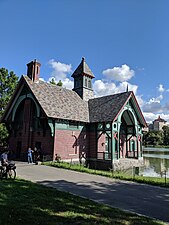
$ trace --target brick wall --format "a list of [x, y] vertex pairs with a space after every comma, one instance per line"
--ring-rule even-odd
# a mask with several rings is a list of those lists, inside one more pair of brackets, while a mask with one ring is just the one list
[[77, 160], [82, 157], [86, 157], [88, 153], [88, 143], [87, 134], [85, 131], [81, 131], [75, 130], [76, 131], [68, 130], [56, 130], [55, 133], [54, 156], [56, 154], [62, 158], [60, 159], [77, 159]]

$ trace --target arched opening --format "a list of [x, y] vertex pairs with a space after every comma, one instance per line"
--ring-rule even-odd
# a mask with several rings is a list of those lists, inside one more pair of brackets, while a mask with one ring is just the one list
[[122, 115], [121, 118], [121, 124], [119, 134], [119, 158], [137, 158], [138, 156], [137, 142], [136, 133], [136, 127], [135, 120], [134, 116], [131, 111], [127, 110], [125, 110]]

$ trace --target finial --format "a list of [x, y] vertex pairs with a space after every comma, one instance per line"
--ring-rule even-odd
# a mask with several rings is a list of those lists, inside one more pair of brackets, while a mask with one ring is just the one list
[[128, 92], [128, 83], [127, 85], [126, 92]]
[[85, 57], [82, 57], [82, 61], [85, 61]]

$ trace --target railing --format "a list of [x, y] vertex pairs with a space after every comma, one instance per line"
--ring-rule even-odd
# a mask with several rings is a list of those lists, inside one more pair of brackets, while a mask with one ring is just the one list
[[130, 158], [138, 158], [138, 152], [136, 151], [127, 151], [127, 157]]
[[97, 159], [104, 160], [111, 160], [111, 153], [107, 152], [97, 152]]

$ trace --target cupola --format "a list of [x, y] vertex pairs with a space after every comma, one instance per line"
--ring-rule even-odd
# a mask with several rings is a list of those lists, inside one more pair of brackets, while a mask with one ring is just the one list
[[92, 80], [94, 77], [93, 73], [92, 72], [86, 62], [84, 56], [81, 61], [81, 62], [72, 75], [72, 76], [74, 79], [74, 86], [73, 90], [84, 100], [87, 101], [92, 98], [94, 98], [94, 93], [92, 87]]

